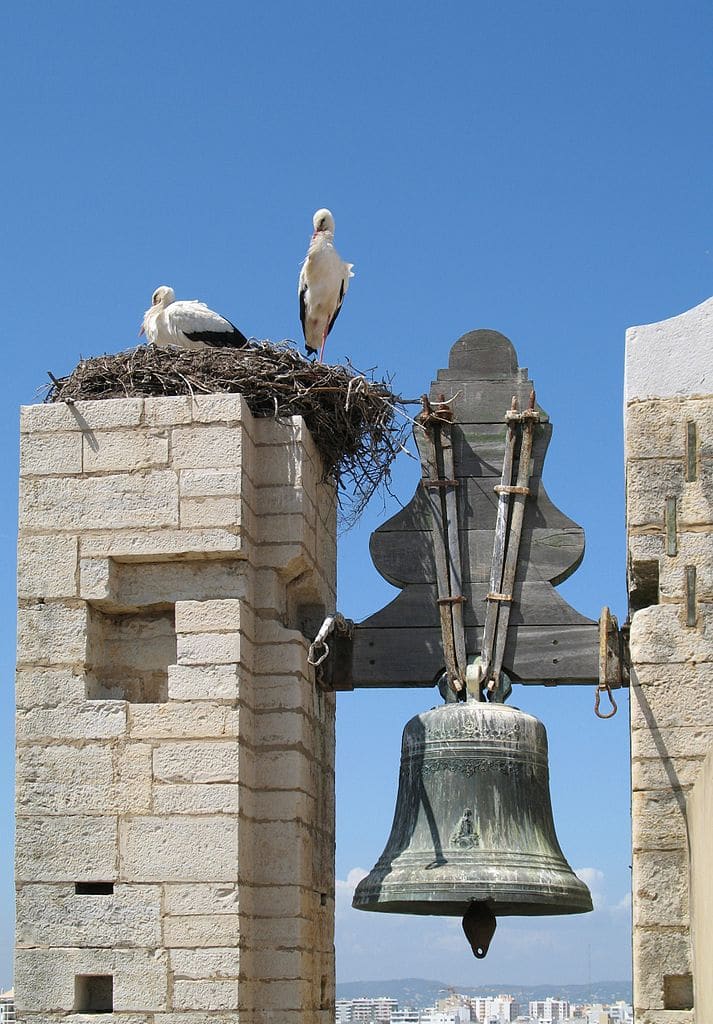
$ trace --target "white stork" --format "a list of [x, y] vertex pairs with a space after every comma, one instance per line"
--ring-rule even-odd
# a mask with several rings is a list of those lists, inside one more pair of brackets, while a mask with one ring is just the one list
[[167, 286], [159, 286], [153, 294], [151, 307], [145, 312], [139, 335], [145, 334], [149, 342], [160, 347], [175, 346], [192, 350], [211, 348], [242, 348], [248, 345], [248, 340], [234, 325], [199, 301], [195, 300], [176, 301], [174, 290]]
[[313, 216], [314, 232], [300, 273], [298, 289], [300, 308], [300, 315], [305, 343], [305, 350], [308, 355], [319, 352], [319, 363], [322, 359], [325, 343], [340, 310], [351, 277], [353, 264], [343, 262], [334, 246], [334, 218], [328, 209], [320, 209]]

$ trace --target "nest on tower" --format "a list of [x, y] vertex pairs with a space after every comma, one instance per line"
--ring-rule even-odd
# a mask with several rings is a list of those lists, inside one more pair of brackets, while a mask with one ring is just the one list
[[161, 397], [223, 393], [241, 393], [254, 416], [279, 419], [297, 415], [303, 418], [323, 459], [324, 477], [337, 485], [343, 524], [350, 525], [357, 519], [374, 493], [382, 486], [388, 487], [391, 465], [403, 446], [410, 418], [396, 416], [402, 400], [391, 391], [390, 383], [359, 373], [351, 366], [321, 364], [304, 359], [289, 343], [254, 342], [246, 349], [215, 348], [197, 351], [148, 345], [117, 353], [82, 360], [69, 376], [51, 379], [45, 402], [68, 402], [135, 397]]

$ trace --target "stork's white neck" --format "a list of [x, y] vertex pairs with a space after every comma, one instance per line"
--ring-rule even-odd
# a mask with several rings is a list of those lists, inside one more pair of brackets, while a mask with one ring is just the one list
[[333, 246], [334, 238], [333, 232], [327, 231], [320, 231], [314, 233], [310, 242], [308, 253], [310, 255], [322, 249]]

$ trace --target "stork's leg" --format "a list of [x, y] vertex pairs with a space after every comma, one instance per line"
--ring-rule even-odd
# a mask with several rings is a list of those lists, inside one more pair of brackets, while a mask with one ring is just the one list
[[322, 363], [323, 357], [323, 353], [326, 341], [327, 333], [327, 329], [326, 327], [323, 333], [321, 345], [319, 355], [319, 360], [318, 358], [319, 363]]

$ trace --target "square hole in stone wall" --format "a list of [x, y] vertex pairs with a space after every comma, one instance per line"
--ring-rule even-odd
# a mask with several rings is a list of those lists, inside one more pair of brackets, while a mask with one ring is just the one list
[[88, 617], [87, 674], [86, 692], [88, 699], [118, 699], [136, 703], [155, 703], [167, 701], [168, 693], [168, 666], [176, 663], [177, 647], [175, 624], [175, 607], [146, 608], [126, 613], [108, 613], [90, 605]]
[[113, 1012], [113, 975], [75, 975], [75, 995], [74, 1008], [75, 1012], [92, 1013], [106, 1013]]
[[691, 973], [681, 975], [669, 975], [663, 977], [663, 992], [664, 1010], [687, 1010], [692, 1009], [694, 1004], [693, 995], [693, 981]]

